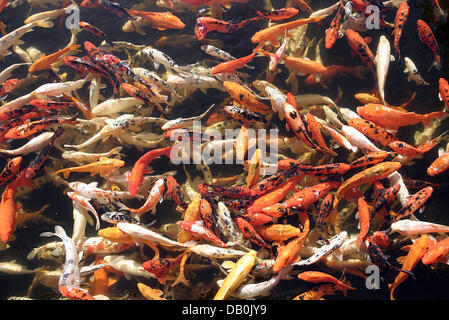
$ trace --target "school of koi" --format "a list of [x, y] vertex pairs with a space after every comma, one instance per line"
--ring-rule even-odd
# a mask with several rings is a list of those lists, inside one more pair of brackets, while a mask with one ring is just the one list
[[[418, 5], [399, 0], [342, 0], [320, 7], [303, 0], [289, 0], [274, 6], [270, 1], [226, 0], [161, 0], [157, 1], [59, 0], [0, 0], [0, 47], [0, 154], [4, 167], [0, 174], [0, 250], [5, 254], [24, 233], [18, 231], [33, 220], [55, 229], [44, 231], [26, 259], [50, 262], [31, 269], [15, 261], [0, 261], [0, 273], [34, 276], [26, 295], [9, 299], [39, 299], [38, 288], [50, 288], [55, 298], [79, 300], [145, 299], [150, 300], [191, 299], [247, 299], [268, 297], [282, 283], [289, 283], [289, 291], [281, 299], [318, 300], [327, 296], [348, 297], [365, 285], [368, 265], [379, 267], [390, 299], [394, 299], [399, 284], [418, 279], [413, 271], [418, 265], [431, 266], [449, 262], [449, 226], [421, 220], [426, 204], [430, 203], [435, 190], [446, 186], [431, 179], [449, 169], [449, 147], [446, 127], [449, 104], [449, 83], [444, 79], [445, 61], [436, 29], [445, 27], [448, 5], [441, 7], [437, 0], [423, 1], [432, 14], [421, 18], [414, 11], [423, 12]], [[69, 227], [46, 216], [54, 203], [27, 214], [22, 208], [22, 197], [48, 182], [70, 199], [73, 216]], [[231, 145], [232, 156], [244, 163], [228, 171], [218, 164], [171, 165], [166, 160], [178, 146], [200, 141], [201, 150], [215, 150]], [[143, 37], [148, 31], [161, 36], [152, 45], [113, 40], [117, 37], [97, 26], [96, 22], [71, 19], [78, 13], [107, 14], [112, 21], [123, 23], [121, 31]], [[39, 27], [50, 34], [54, 28], [70, 34], [66, 47], [44, 54], [23, 36]], [[271, 175], [261, 149], [252, 149], [256, 141], [247, 133], [251, 129], [278, 129], [278, 137], [266, 137], [268, 144], [277, 144], [277, 172]], [[205, 59], [181, 66], [163, 51], [169, 44], [196, 47]], [[226, 36], [236, 34], [255, 46], [249, 55], [237, 58], [221, 48]], [[414, 88], [411, 96], [397, 90], [388, 73], [405, 67], [403, 81]], [[425, 164], [426, 181], [408, 175], [404, 169], [430, 157], [433, 161]], [[207, 97], [208, 104], [181, 114], [194, 103], [197, 88]], [[27, 14], [23, 26], [10, 30], [9, 23], [18, 12]], [[330, 56], [339, 54], [336, 48], [347, 50], [337, 66], [326, 63]], [[245, 9], [245, 19], [225, 19], [236, 7]], [[372, 5], [379, 10], [378, 28], [370, 29]], [[414, 112], [417, 100], [432, 105], [429, 113]], [[345, 81], [359, 83], [366, 91], [348, 92]], [[418, 46], [429, 59], [413, 61], [410, 57]], [[338, 90], [335, 100], [319, 93], [330, 88]], [[235, 139], [225, 139], [225, 129], [237, 129]], [[134, 291], [124, 295], [121, 286], [126, 279]], [[196, 279], [210, 269], [208, 281]], [[196, 131], [195, 120], [202, 122], [202, 131]], [[393, 260], [386, 253], [403, 252]], [[398, 106], [388, 104], [396, 98], [403, 102]], [[13, 77], [26, 67], [26, 76]], [[403, 34], [415, 34], [401, 41]], [[375, 53], [370, 49], [378, 40]]]

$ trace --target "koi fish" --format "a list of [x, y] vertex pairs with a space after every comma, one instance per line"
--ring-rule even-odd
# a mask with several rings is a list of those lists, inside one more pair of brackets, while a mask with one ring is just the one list
[[391, 224], [390, 228], [392, 232], [397, 232], [406, 236], [410, 236], [418, 234], [437, 233], [445, 233], [449, 232], [449, 226], [427, 222], [422, 221], [418, 221], [406, 219], [402, 219]]
[[241, 217], [237, 217], [236, 220], [237, 224], [239, 227], [243, 235], [243, 237], [247, 239], [260, 247], [264, 248], [267, 247], [267, 244], [254, 228], [248, 221]]
[[393, 202], [396, 198], [397, 193], [400, 191], [400, 187], [402, 187], [398, 184], [386, 189], [384, 189], [383, 192], [380, 192], [380, 195], [376, 200], [374, 204], [372, 213], [371, 217], [373, 217], [375, 213], [379, 212], [381, 210]]
[[224, 81], [223, 85], [229, 94], [237, 103], [246, 107], [250, 111], [259, 113], [265, 115], [272, 114], [273, 112], [272, 108], [266, 105], [257, 98], [256, 96], [243, 86], [235, 82], [228, 81]]
[[269, 226], [261, 226], [255, 227], [256, 232], [265, 239], [272, 241], [284, 241], [293, 237], [298, 237], [301, 233], [301, 229], [298, 228], [291, 225], [273, 224]]
[[29, 67], [28, 72], [32, 73], [35, 72], [50, 69], [52, 64], [56, 63], [58, 61], [65, 55], [72, 51], [77, 51], [77, 49], [81, 46], [80, 45], [74, 45], [70, 45], [65, 48], [47, 56], [44, 54]]
[[7, 139], [20, 139], [25, 138], [31, 135], [42, 131], [51, 126], [59, 124], [73, 124], [77, 123], [76, 116], [70, 118], [54, 116], [55, 117], [46, 117], [40, 120], [25, 123], [9, 130], [4, 136]]
[[340, 27], [341, 21], [344, 15], [344, 2], [340, 1], [338, 9], [336, 14], [332, 20], [330, 25], [328, 29], [326, 29], [325, 34], [325, 48], [329, 50], [330, 49], [332, 48], [337, 39], [343, 37], [343, 33], [340, 32]]
[[359, 187], [364, 184], [373, 182], [377, 180], [381, 180], [387, 177], [392, 173], [398, 170], [402, 165], [398, 162], [383, 162], [371, 167], [366, 169], [354, 175], [350, 178], [343, 182], [336, 192], [335, 196], [337, 201], [334, 201], [334, 209], [338, 208], [339, 199], [348, 191]]
[[434, 176], [440, 174], [445, 171], [449, 168], [449, 152], [444, 152], [444, 150], [440, 148], [439, 153], [439, 157], [433, 161], [431, 165], [429, 166], [427, 170], [427, 174], [430, 176]]
[[166, 147], [149, 151], [142, 156], [134, 165], [132, 171], [128, 177], [129, 183], [128, 188], [129, 192], [133, 197], [137, 194], [139, 187], [143, 181], [143, 178], [149, 164], [155, 159], [163, 155], [168, 157], [173, 147]]
[[168, 11], [166, 12], [150, 12], [146, 11], [128, 10], [131, 15], [135, 17], [138, 16], [142, 17], [144, 22], [150, 22], [153, 26], [153, 28], [157, 28], [158, 30], [175, 29], [182, 29], [186, 26], [179, 18]]
[[394, 217], [394, 221], [397, 221], [412, 214], [417, 210], [421, 208], [428, 199], [429, 199], [433, 192], [433, 188], [429, 186], [422, 189], [413, 195], [408, 199], [406, 204], [401, 208]]
[[375, 104], [367, 104], [364, 106], [357, 107], [357, 113], [364, 118], [375, 123], [384, 127], [385, 128], [396, 129], [403, 126], [407, 126], [416, 124], [420, 122], [425, 126], [429, 124], [431, 120], [445, 117], [448, 115], [444, 112], [434, 112], [426, 114], [419, 114], [412, 112], [403, 112], [383, 105]]
[[425, 86], [429, 85], [421, 76], [418, 72], [418, 70], [416, 66], [413, 61], [410, 58], [406, 57], [404, 58], [405, 66], [404, 73], [408, 73], [408, 77], [407, 79], [409, 82], [413, 80], [418, 85], [425, 85]]
[[67, 192], [67, 196], [78, 203], [84, 208], [91, 212], [95, 216], [96, 220], [96, 229], [97, 231], [100, 227], [100, 222], [97, 211], [95, 209], [90, 203], [90, 199], [86, 197], [75, 192]]
[[23, 155], [27, 155], [33, 152], [37, 151], [41, 149], [50, 142], [54, 134], [54, 132], [45, 132], [35, 137], [34, 137], [24, 145], [23, 146], [16, 149], [9, 150], [5, 149], [0, 149], [0, 153], [5, 155], [12, 156]]
[[290, 22], [280, 24], [266, 28], [255, 33], [251, 38], [251, 42], [255, 44], [258, 43], [264, 43], [270, 41], [273, 46], [279, 46], [280, 44], [277, 37], [285, 33], [285, 32], [303, 25], [311, 23], [318, 22], [325, 18], [325, 16], [319, 16], [317, 17], [307, 18], [295, 20]]
[[333, 195], [329, 193], [326, 196], [323, 200], [320, 206], [317, 219], [316, 222], [316, 229], [318, 232], [318, 236], [319, 240], [323, 240], [324, 224], [331, 211], [333, 200]]
[[374, 151], [376, 152], [371, 152], [355, 160], [351, 163], [351, 168], [364, 167], [371, 165], [377, 164], [385, 160], [385, 159], [389, 154], [388, 152], [382, 151]]
[[362, 61], [372, 72], [374, 74], [376, 73], [375, 69], [376, 65], [376, 61], [374, 56], [372, 52], [368, 46], [365, 40], [361, 37], [359, 33], [351, 29], [347, 29], [345, 33], [346, 37], [347, 37], [348, 43], [354, 53], [356, 53], [360, 57]]
[[311, 265], [333, 253], [334, 251], [339, 249], [347, 239], [348, 235], [346, 231], [342, 231], [328, 240], [328, 243], [320, 247], [317, 252], [307, 259], [303, 260], [293, 263], [293, 266]]
[[394, 23], [395, 27], [393, 31], [394, 36], [394, 40], [395, 56], [398, 62], [400, 59], [400, 51], [399, 46], [401, 35], [407, 21], [409, 13], [409, 6], [407, 2], [408, 1], [402, 1], [397, 10]]
[[380, 267], [389, 269], [397, 272], [401, 272], [405, 273], [415, 279], [415, 275], [410, 271], [409, 270], [401, 269], [397, 267], [392, 265], [387, 259], [378, 245], [374, 242], [372, 237], [368, 236], [365, 240], [365, 245], [367, 253], [367, 254], [374, 264]]
[[259, 44], [253, 51], [250, 55], [233, 60], [224, 62], [217, 65], [212, 69], [212, 74], [214, 75], [220, 73], [233, 73], [238, 69], [245, 67], [247, 63], [251, 62], [263, 44]]
[[59, 288], [59, 292], [65, 297], [69, 298], [73, 300], [97, 300], [91, 296], [88, 291], [88, 290], [72, 286], [60, 286]]
[[441, 99], [444, 103], [446, 107], [446, 110], [449, 110], [449, 84], [444, 78], [440, 78], [439, 81], [439, 93], [440, 101]]
[[107, 222], [114, 224], [116, 224], [120, 222], [125, 222], [132, 223], [140, 225], [147, 227], [151, 227], [157, 221], [155, 220], [148, 224], [143, 224], [138, 220], [129, 215], [122, 212], [106, 212], [100, 216], [100, 219]]
[[382, 151], [374, 145], [365, 135], [356, 129], [350, 126], [344, 125], [341, 130], [346, 137], [352, 145], [358, 147], [363, 153], [375, 152]]
[[337, 286], [343, 290], [354, 290], [356, 289], [350, 286], [330, 275], [322, 272], [316, 271], [306, 271], [299, 274], [298, 275], [298, 279], [309, 282], [316, 283], [329, 282]]
[[151, 211], [153, 215], [155, 212], [156, 204], [162, 202], [165, 190], [166, 190], [165, 182], [165, 178], [159, 178], [155, 183], [151, 189], [145, 202], [140, 208], [135, 209], [129, 208], [122, 204], [118, 204], [120, 207], [133, 213], [141, 215], [142, 214]]
[[109, 175], [119, 168], [124, 166], [125, 162], [121, 160], [103, 157], [98, 160], [100, 161], [95, 162], [85, 165], [77, 167], [73, 167], [59, 170], [54, 172], [53, 175], [56, 175], [63, 172], [64, 178], [68, 178], [71, 172], [89, 172], [91, 176], [98, 174], [102, 177], [105, 177]]
[[283, 43], [281, 45], [275, 53], [275, 54], [270, 56], [270, 61], [268, 69], [269, 71], [273, 72], [276, 70], [277, 66], [281, 61], [282, 57], [284, 54], [287, 44], [288, 40], [287, 36], [287, 32], [285, 31]]
[[432, 140], [423, 144], [419, 146], [415, 147], [406, 143], [402, 141], [395, 141], [390, 143], [389, 146], [392, 149], [397, 153], [404, 156], [412, 156], [420, 154], [423, 154], [429, 151], [433, 148], [439, 143], [438, 139], [432, 139]]
[[184, 200], [183, 193], [182, 195], [181, 187], [173, 176], [168, 176], [166, 180], [167, 193], [170, 195], [175, 203], [182, 208], [186, 209], [187, 205]]
[[[299, 75], [303, 75], [311, 73], [313, 74], [317, 73], [322, 74], [327, 68], [319, 62], [305, 58], [290, 56], [283, 56], [280, 61], [280, 64], [283, 64], [292, 71], [297, 73]], [[260, 52], [271, 59], [275, 54], [260, 49]]]
[[250, 23], [259, 20], [263, 18], [257, 17], [244, 20], [238, 23], [233, 23], [216, 19], [211, 17], [198, 17], [196, 23], [194, 30], [197, 40], [202, 40], [206, 37], [207, 33], [214, 31], [222, 33], [231, 33], [244, 27]]
[[181, 221], [180, 223], [179, 221], [179, 226], [184, 230], [194, 235], [199, 237], [210, 241], [222, 247], [226, 247], [227, 245], [210, 230], [197, 221]]
[[299, 10], [295, 8], [291, 7], [287, 7], [267, 12], [263, 12], [256, 10], [251, 10], [260, 17], [274, 21], [279, 21], [289, 19], [293, 17], [299, 13]]
[[[424, 255], [427, 249], [431, 243], [430, 238], [426, 235], [421, 236], [421, 237], [414, 241], [412, 245], [410, 246], [408, 254], [404, 257], [399, 258], [402, 262], [402, 269], [407, 270], [411, 272], [417, 265]], [[392, 283], [388, 285], [390, 292], [390, 299], [394, 301], [394, 292], [399, 285], [405, 281], [408, 277], [408, 275], [403, 273], [399, 273], [398, 275]]]
[[370, 216], [371, 216], [369, 207], [365, 200], [361, 197], [358, 200], [358, 211], [355, 217], [359, 219], [359, 223], [358, 227], [360, 230], [359, 236], [358, 237], [356, 243], [357, 248], [360, 248], [361, 243], [363, 242], [368, 234], [370, 226]]
[[240, 285], [245, 279], [248, 275], [253, 267], [256, 261], [257, 251], [251, 250], [246, 254], [239, 259], [231, 270], [226, 277], [222, 284], [220, 288], [214, 296], [214, 300], [223, 300], [230, 296]]
[[314, 116], [310, 113], [307, 113], [306, 117], [307, 121], [308, 129], [312, 136], [312, 137], [325, 152], [332, 156], [336, 156], [338, 154], [332, 150], [328, 148], [321, 134], [320, 127]]
[[148, 300], [168, 300], [166, 299], [161, 297], [163, 294], [164, 293], [160, 290], [154, 289], [144, 284], [139, 282], [137, 285], [138, 289], [144, 298]]
[[170, 270], [177, 266], [180, 262], [185, 253], [183, 253], [174, 258], [162, 258], [154, 259], [144, 262], [142, 265], [145, 270], [155, 275], [157, 279], [160, 284], [165, 284], [167, 275]]
[[417, 20], [418, 34], [419, 36], [421, 41], [431, 50], [434, 56], [434, 61], [429, 70], [434, 66], [439, 71], [441, 68], [441, 59], [440, 57], [438, 44], [432, 31], [432, 30], [428, 24], [424, 21], [420, 19]]
[[0, 100], [6, 99], [7, 96], [9, 92], [11, 92], [16, 86], [19, 80], [17, 79], [10, 79], [0, 85]]
[[436, 242], [428, 246], [427, 250], [424, 254], [421, 260], [424, 265], [428, 265], [439, 262], [446, 263], [447, 263], [448, 259], [447, 257], [449, 253], [449, 237], [444, 239]]
[[379, 96], [385, 105], [385, 93], [384, 89], [390, 61], [391, 54], [390, 53], [391, 50], [389, 41], [383, 34], [379, 40], [375, 58], [376, 64], [377, 77]]
[[[99, 37], [107, 39], [108, 38], [107, 36], [102, 30], [95, 26], [87, 22], [81, 21], [80, 23], [79, 21], [79, 26], [90, 33]], [[110, 45], [114, 45], [108, 40], [106, 41], [108, 41]]]
[[394, 135], [390, 133], [383, 128], [379, 125], [368, 120], [360, 118], [355, 118], [347, 120], [348, 125], [356, 129], [372, 140], [379, 143], [383, 146], [388, 146], [392, 142], [397, 140]]
[[16, 176], [20, 169], [20, 166], [22, 162], [22, 158], [21, 156], [13, 158], [9, 161], [8, 162], [0, 174], [0, 186], [4, 184], [9, 180], [15, 176]]

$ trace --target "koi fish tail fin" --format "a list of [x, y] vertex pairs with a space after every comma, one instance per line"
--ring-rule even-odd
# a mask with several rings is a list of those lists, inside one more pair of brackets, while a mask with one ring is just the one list
[[130, 211], [131, 209], [124, 204], [119, 202], [116, 202], [116, 204], [120, 209], [121, 210]]
[[399, 106], [400, 108], [404, 108], [412, 101], [413, 101], [416, 96], [416, 91], [412, 94], [411, 98]]
[[443, 111], [435, 112], [434, 112], [427, 114], [421, 122], [423, 123], [423, 125], [427, 126], [433, 119], [444, 118], [448, 116], [448, 113]]

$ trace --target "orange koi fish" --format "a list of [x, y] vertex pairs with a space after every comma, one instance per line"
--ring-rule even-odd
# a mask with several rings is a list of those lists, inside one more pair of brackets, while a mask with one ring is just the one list
[[401, 60], [400, 59], [400, 51], [399, 47], [400, 39], [403, 30], [407, 21], [409, 13], [409, 6], [407, 2], [408, 1], [402, 1], [396, 13], [395, 20], [395, 27], [393, 31], [394, 36], [394, 40], [395, 56], [397, 61]]
[[0, 174], [0, 187], [4, 184], [9, 180], [15, 176], [16, 176], [19, 171], [21, 163], [22, 163], [22, 158], [23, 157], [19, 156], [14, 158], [9, 161], [8, 162]]
[[286, 102], [284, 102], [282, 107], [283, 109], [285, 119], [287, 123], [288, 128], [290, 128], [298, 139], [302, 141], [311, 148], [315, 148], [315, 144], [311, 140], [311, 139], [308, 135], [305, 125], [302, 119], [302, 116], [293, 106]]
[[63, 173], [63, 177], [67, 179], [72, 172], [89, 172], [91, 176], [98, 174], [102, 177], [110, 176], [115, 170], [124, 166], [125, 162], [122, 160], [104, 157], [101, 157], [99, 161], [76, 167], [67, 168], [56, 171], [51, 174], [54, 176], [60, 173]]
[[154, 259], [147, 261], [142, 264], [143, 268], [147, 271], [154, 274], [160, 284], [165, 284], [167, 275], [169, 271], [175, 267], [180, 263], [182, 258], [185, 253], [183, 253], [174, 258], [162, 258]]
[[[431, 244], [432, 243], [428, 235], [422, 235], [421, 237], [414, 241], [412, 245], [410, 246], [408, 254], [404, 257], [399, 257], [397, 261], [402, 262], [402, 269], [412, 271], [420, 261], [423, 257], [426, 251]], [[397, 277], [395, 278], [394, 282], [388, 285], [390, 292], [390, 299], [394, 301], [394, 292], [399, 285], [407, 279], [409, 275], [405, 273], [399, 273]]]
[[272, 26], [259, 31], [254, 34], [251, 39], [252, 43], [264, 43], [270, 41], [273, 46], [278, 47], [280, 44], [277, 37], [283, 35], [286, 30], [290, 30], [306, 24], [312, 23], [320, 21], [326, 17], [324, 16], [317, 17], [300, 19], [285, 23]]
[[[188, 206], [185, 212], [183, 217], [183, 221], [188, 223], [183, 225], [187, 226], [186, 227], [191, 229], [191, 224], [190, 226], [189, 222], [201, 221], [200, 206], [201, 201], [200, 198], [195, 198]], [[193, 239], [192, 234], [194, 233], [183, 229], [184, 230], [180, 230], [177, 236], [177, 241], [183, 243]], [[200, 233], [203, 232], [202, 235], [207, 236], [211, 234], [206, 230], [196, 230]]]
[[290, 241], [286, 244], [282, 244], [278, 245], [277, 250], [277, 256], [274, 264], [272, 268], [275, 273], [279, 272], [281, 270], [286, 266], [299, 260], [299, 254], [309, 234], [310, 228], [310, 222], [308, 214], [305, 212], [299, 212], [299, 219], [300, 223], [303, 227], [303, 230], [300, 235]]
[[144, 174], [148, 173], [148, 165], [155, 159], [163, 155], [169, 157], [172, 147], [166, 147], [153, 150], [146, 153], [136, 161], [130, 174], [128, 177], [129, 185], [128, 183], [128, 188], [131, 195], [134, 196], [138, 193], [138, 189], [143, 181]]
[[258, 213], [262, 212], [263, 208], [273, 205], [283, 200], [287, 195], [295, 186], [301, 178], [301, 176], [294, 176], [283, 183], [278, 187], [270, 191], [264, 195], [256, 199], [252, 204], [247, 210], [247, 213], [250, 214]]
[[389, 146], [392, 149], [397, 153], [404, 156], [415, 156], [413, 155], [423, 154], [429, 151], [436, 146], [439, 142], [437, 139], [432, 139], [432, 140], [421, 145], [417, 147], [415, 147], [402, 141], [395, 141], [390, 143]]
[[267, 247], [267, 243], [264, 240], [257, 232], [255, 229], [248, 221], [241, 217], [238, 217], [234, 220], [236, 221], [239, 228], [242, 233], [244, 238], [247, 239], [253, 243], [260, 247]]
[[168, 300], [166, 299], [161, 297], [163, 293], [161, 290], [155, 289], [152, 288], [142, 283], [138, 283], [137, 285], [138, 289], [144, 298], [148, 300]]
[[365, 200], [361, 197], [358, 200], [358, 213], [356, 214], [356, 218], [358, 217], [359, 221], [359, 225], [358, 226], [360, 230], [359, 236], [358, 237], [356, 243], [357, 248], [360, 248], [361, 243], [364, 241], [369, 231], [370, 225], [370, 209], [368, 205]]
[[337, 153], [332, 150], [328, 148], [321, 133], [319, 124], [318, 123], [315, 118], [311, 113], [307, 113], [306, 117], [307, 121], [308, 131], [311, 133], [312, 137], [325, 152], [332, 156], [337, 156]]
[[271, 107], [268, 106], [259, 100], [258, 98], [242, 85], [236, 82], [228, 81], [224, 81], [223, 85], [231, 97], [239, 104], [245, 106], [249, 111], [256, 112], [261, 114], [266, 115], [274, 113]]
[[348, 125], [356, 129], [362, 133], [371, 140], [379, 143], [383, 146], [388, 146], [392, 142], [397, 140], [394, 135], [390, 133], [380, 126], [368, 120], [360, 118], [347, 119]]
[[13, 128], [8, 131], [4, 136], [5, 139], [21, 139], [42, 131], [46, 129], [50, 126], [53, 126], [59, 124], [77, 124], [76, 115], [70, 118], [64, 117], [54, 116], [52, 117], [48, 117], [40, 119], [35, 121], [27, 122], [19, 126]]
[[337, 209], [339, 201], [342, 195], [344, 195], [349, 191], [357, 188], [365, 184], [373, 182], [377, 180], [381, 180], [387, 177], [392, 173], [396, 171], [401, 167], [401, 163], [397, 162], [383, 162], [371, 167], [366, 169], [354, 175], [350, 178], [345, 181], [338, 189], [335, 194], [336, 200], [334, 203], [334, 209]]
[[292, 300], [324, 300], [323, 296], [329, 295], [333, 295], [338, 291], [340, 291], [339, 287], [333, 284], [330, 283], [326, 283], [321, 285], [303, 293], [297, 296]]
[[289, 19], [298, 14], [299, 10], [295, 8], [291, 7], [287, 7], [289, 8], [283, 8], [271, 11], [272, 12], [261, 12], [257, 10], [254, 10], [254, 13], [263, 18], [268, 19], [273, 21], [277, 21]]
[[428, 167], [427, 172], [428, 175], [431, 176], [437, 175], [445, 171], [449, 168], [449, 152], [444, 152], [446, 153], [441, 154], [437, 159], [433, 161], [431, 165]]
[[212, 74], [214, 75], [220, 73], [233, 73], [238, 69], [244, 68], [247, 63], [251, 62], [256, 55], [258, 51], [262, 46], [261, 42], [253, 51], [250, 55], [239, 58], [234, 60], [228, 61], [226, 61], [215, 66], [212, 70]]
[[314, 186], [306, 188], [300, 191], [295, 193], [288, 199], [285, 202], [266, 207], [263, 209], [263, 213], [273, 216], [281, 217], [288, 213], [290, 208], [294, 208], [298, 210], [303, 210], [323, 197], [331, 190], [339, 187], [341, 183], [337, 181], [325, 181], [327, 182], [320, 183]]
[[140, 11], [128, 9], [128, 11], [132, 16], [137, 17], [137, 16], [142, 17], [143, 20], [150, 22], [153, 26], [153, 28], [157, 28], [158, 30], [175, 29], [181, 29], [185, 28], [185, 24], [181, 20], [181, 19], [174, 15], [170, 12], [154, 12]]
[[[303, 75], [311, 73], [313, 74], [318, 73], [323, 73], [327, 68], [317, 61], [299, 57], [289, 56], [282, 56], [280, 63], [283, 64], [292, 71], [296, 72], [299, 75]], [[262, 50], [260, 50], [261, 53], [270, 58], [276, 54], [269, 52]]]
[[9, 79], [0, 85], [0, 100], [6, 99], [7, 96], [9, 92], [11, 92], [16, 86], [19, 80], [17, 79]]
[[448, 262], [449, 248], [449, 238], [448, 238], [441, 240], [434, 243], [429, 246], [427, 250], [423, 256], [421, 260], [424, 265], [427, 265], [439, 262], [446, 263]]
[[249, 143], [248, 128], [247, 124], [243, 124], [240, 129], [234, 145], [236, 153], [236, 159], [239, 161], [243, 161], [245, 157], [248, 150]]
[[429, 199], [433, 192], [433, 188], [429, 186], [422, 189], [416, 193], [408, 199], [406, 204], [401, 208], [394, 217], [394, 221], [397, 221], [412, 214], [423, 206], [425, 202]]
[[182, 195], [181, 187], [173, 176], [168, 176], [166, 180], [167, 194], [169, 194], [175, 203], [182, 208], [185, 209], [187, 208], [187, 205], [184, 200], [183, 193]]
[[371, 104], [371, 103], [363, 106], [357, 107], [357, 113], [364, 118], [377, 124], [385, 128], [396, 129], [400, 127], [412, 125], [422, 122], [425, 126], [429, 124], [431, 120], [439, 118], [447, 117], [448, 114], [445, 112], [433, 112], [426, 114], [419, 114], [412, 112], [404, 112], [379, 104]]
[[351, 163], [351, 168], [365, 167], [365, 166], [377, 164], [383, 161], [389, 154], [388, 152], [382, 151], [376, 151], [370, 153], [355, 160]]
[[446, 107], [446, 111], [449, 111], [449, 84], [444, 78], [440, 78], [439, 81], [439, 96], [440, 98], [444, 103]]
[[376, 63], [375, 58], [373, 54], [368, 45], [363, 37], [361, 37], [359, 33], [353, 30], [348, 28], [345, 33], [346, 37], [347, 37], [348, 43], [354, 53], [356, 53], [361, 59], [364, 64], [375, 74], [376, 72]]
[[79, 45], [74, 44], [47, 56], [44, 54], [29, 67], [28, 72], [32, 73], [35, 72], [50, 69], [52, 64], [53, 64], [58, 61], [65, 55], [72, 51], [77, 51], [77, 49], [81, 46]]
[[211, 205], [207, 199], [201, 199], [200, 202], [200, 215], [201, 219], [209, 230], [213, 230], [215, 228], [215, 224], [216, 220], [214, 215], [213, 214], [213, 210], [211, 206]]
[[432, 31], [432, 30], [428, 24], [424, 21], [420, 19], [417, 20], [418, 34], [419, 36], [421, 41], [431, 50], [434, 56], [434, 61], [432, 65], [430, 66], [429, 71], [434, 65], [438, 72], [441, 68], [441, 57], [440, 57], [438, 44]]
[[156, 181], [151, 189], [147, 198], [144, 204], [139, 208], [135, 209], [129, 208], [123, 205], [123, 208], [130, 211], [130, 212], [138, 214], [142, 214], [151, 211], [153, 215], [154, 213], [155, 215], [155, 210], [157, 203], [161, 202], [163, 200], [164, 194], [166, 188], [165, 183], [165, 178], [161, 178]]
[[339, 31], [340, 27], [341, 21], [344, 16], [344, 8], [345, 6], [343, 1], [340, 1], [340, 5], [339, 6], [336, 14], [331, 22], [330, 26], [327, 30], [326, 28], [325, 37], [325, 48], [330, 50], [338, 38], [340, 38], [344, 35]]
[[207, 33], [214, 31], [221, 33], [231, 33], [244, 27], [250, 23], [264, 18], [260, 17], [257, 17], [245, 20], [238, 23], [233, 23], [216, 19], [211, 17], [198, 17], [196, 23], [194, 30], [195, 35], [198, 40], [202, 40], [206, 37]]
[[255, 227], [256, 232], [262, 236], [262, 238], [266, 239], [270, 241], [284, 241], [293, 237], [298, 237], [301, 233], [301, 229], [298, 228], [291, 225], [277, 224], [273, 224], [269, 226], [261, 226]]
[[298, 275], [298, 279], [309, 282], [316, 283], [329, 282], [337, 286], [342, 290], [346, 291], [347, 290], [354, 290], [356, 289], [350, 286], [330, 275], [322, 272], [316, 271], [306, 271], [299, 274]]
[[273, 217], [269, 216], [260, 212], [258, 213], [254, 213], [248, 214], [241, 216], [243, 217], [253, 226], [258, 226], [263, 225], [268, 223], [273, 222]]
[[72, 286], [60, 286], [59, 288], [59, 292], [65, 297], [69, 298], [73, 300], [95, 300], [89, 293], [87, 290], [80, 288]]

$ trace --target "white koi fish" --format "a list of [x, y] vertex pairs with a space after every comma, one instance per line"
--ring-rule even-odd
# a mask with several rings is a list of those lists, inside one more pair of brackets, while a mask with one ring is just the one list
[[42, 85], [36, 89], [33, 93], [37, 95], [54, 96], [58, 97], [64, 95], [62, 94], [66, 94], [69, 95], [71, 91], [73, 91], [83, 87], [87, 80], [86, 78], [75, 81], [70, 81], [59, 83], [50, 83]]
[[47, 145], [49, 144], [52, 139], [54, 135], [54, 132], [44, 132], [39, 135], [35, 137], [34, 137], [24, 145], [23, 146], [16, 149], [11, 150], [5, 149], [0, 149], [0, 153], [3, 154], [10, 156], [25, 155], [27, 155], [31, 153], [39, 151]]
[[122, 149], [122, 147], [116, 147], [107, 152], [103, 153], [89, 153], [77, 151], [66, 151], [62, 154], [62, 158], [69, 160], [81, 165], [81, 164], [90, 163], [98, 160], [103, 157], [110, 157], [113, 155], [118, 155], [122, 156], [123, 155], [119, 153]]
[[429, 85], [421, 76], [418, 72], [417, 68], [413, 61], [410, 58], [406, 57], [404, 58], [405, 66], [404, 73], [408, 73], [408, 81], [414, 81], [418, 85], [425, 85], [425, 86]]
[[93, 213], [96, 218], [96, 229], [97, 231], [100, 227], [100, 222], [98, 214], [95, 209], [90, 203], [90, 199], [86, 197], [75, 192], [69, 192], [66, 194], [70, 197], [69, 198], [75, 201], [81, 205], [84, 208]]
[[278, 113], [280, 120], [284, 120], [284, 112], [282, 107], [284, 103], [287, 99], [287, 96], [280, 91], [280, 90], [276, 88], [276, 89], [270, 86], [265, 86], [265, 91], [270, 100], [273, 110]]
[[301, 260], [295, 263], [293, 263], [294, 266], [309, 265], [314, 263], [329, 255], [341, 247], [347, 238], [348, 237], [348, 233], [346, 231], [342, 231], [342, 232], [329, 239], [329, 243], [324, 245], [313, 255], [307, 259], [305, 260]]
[[367, 153], [378, 151], [382, 151], [377, 147], [362, 133], [356, 129], [350, 126], [344, 125], [343, 124], [342, 131], [343, 133], [349, 141], [353, 146], [356, 146], [362, 150], [362, 152]]
[[92, 113], [96, 115], [111, 115], [126, 111], [130, 109], [135, 106], [142, 104], [141, 100], [131, 97], [127, 97], [123, 98], [113, 99], [109, 99], [97, 105], [92, 108]]
[[449, 226], [427, 222], [421, 221], [416, 221], [407, 219], [403, 219], [396, 222], [392, 223], [390, 227], [392, 232], [397, 232], [404, 235], [408, 236], [420, 234], [433, 233], [445, 233], [449, 232]]
[[78, 253], [75, 244], [71, 238], [69, 238], [64, 230], [61, 226], [55, 226], [55, 233], [51, 232], [47, 232], [41, 233], [41, 236], [47, 237], [56, 236], [60, 238], [63, 241], [65, 249], [65, 261], [63, 269], [58, 285], [59, 287], [64, 286], [68, 287], [73, 286], [78, 287], [80, 283], [79, 259]]
[[391, 49], [390, 44], [387, 38], [383, 34], [379, 40], [379, 41], [375, 58], [376, 64], [378, 87], [379, 95], [385, 105], [385, 94], [384, 90], [386, 79], [391, 58]]
[[26, 24], [34, 22], [41, 20], [50, 19], [48, 20], [53, 20], [60, 16], [64, 14], [69, 10], [73, 11], [74, 10], [78, 9], [78, 5], [76, 4], [72, 4], [64, 8], [49, 11], [41, 12], [32, 15], [27, 18], [24, 22]]
[[195, 253], [201, 256], [214, 259], [229, 259], [238, 258], [246, 254], [246, 252], [241, 251], [233, 249], [218, 247], [213, 245], [207, 244], [202, 244], [200, 245], [196, 245], [190, 248], [190, 251]]

